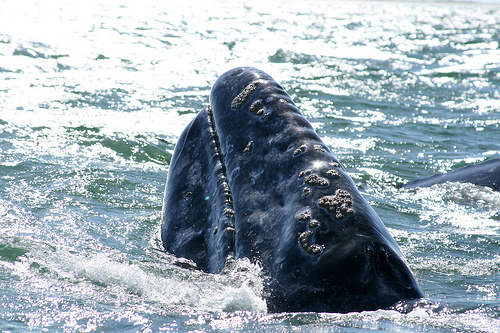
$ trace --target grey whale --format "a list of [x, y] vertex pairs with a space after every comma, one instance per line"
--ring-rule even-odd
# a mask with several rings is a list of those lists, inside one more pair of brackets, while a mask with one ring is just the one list
[[500, 158], [493, 158], [480, 163], [468, 165], [457, 169], [447, 173], [439, 173], [429, 177], [412, 181], [398, 186], [405, 189], [409, 189], [417, 187], [429, 187], [438, 184], [442, 184], [448, 182], [452, 182], [471, 183], [476, 185], [489, 187], [496, 191], [500, 191]]
[[269, 312], [349, 312], [388, 308], [399, 302], [422, 298], [423, 293], [409, 268], [399, 247], [373, 209], [362, 196], [342, 166], [322, 141], [283, 88], [266, 73], [252, 67], [239, 67], [226, 72], [217, 79], [210, 92], [210, 104], [202, 109], [180, 136], [171, 161], [165, 190], [161, 234], [163, 246], [167, 252], [193, 261], [199, 269], [211, 273], [219, 273], [232, 261], [241, 258], [248, 258], [261, 264], [266, 283], [266, 299]]

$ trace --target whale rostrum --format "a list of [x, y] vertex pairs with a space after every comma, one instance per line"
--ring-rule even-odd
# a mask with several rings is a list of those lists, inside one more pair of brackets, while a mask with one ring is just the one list
[[248, 258], [259, 263], [265, 276], [268, 311], [273, 312], [292, 311], [347, 312], [387, 308], [398, 302], [421, 298], [423, 294], [407, 264], [399, 247], [373, 209], [361, 195], [347, 173], [296, 106], [283, 88], [266, 73], [252, 67], [240, 67], [226, 72], [217, 79], [210, 92], [210, 105], [203, 108], [187, 127], [178, 140], [170, 166], [165, 193], [162, 222], [162, 240], [165, 250], [178, 256], [192, 260], [200, 270], [219, 274], [229, 262], [241, 258]]

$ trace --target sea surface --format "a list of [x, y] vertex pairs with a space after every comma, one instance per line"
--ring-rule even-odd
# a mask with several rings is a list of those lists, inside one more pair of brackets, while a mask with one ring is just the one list
[[[397, 184], [500, 156], [500, 3], [291, 0], [287, 1], [93, 1], [0, 1], [0, 332], [289, 332], [500, 332], [500, 193], [475, 185], [454, 183], [413, 190], [398, 190]], [[407, 313], [390, 310], [343, 314], [327, 313], [268, 313], [262, 296], [263, 280], [258, 266], [242, 259], [228, 275], [211, 275], [196, 270], [191, 263], [163, 252], [159, 234], [164, 186], [177, 136], [207, 102], [211, 86], [219, 75], [236, 66], [253, 66], [265, 71], [281, 83], [333, 153], [339, 159], [401, 247], [426, 297]]]

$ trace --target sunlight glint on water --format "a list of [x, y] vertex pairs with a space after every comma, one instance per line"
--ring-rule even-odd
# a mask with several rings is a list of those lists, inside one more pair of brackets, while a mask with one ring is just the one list
[[[378, 330], [409, 332], [500, 332], [500, 258], [500, 198], [497, 192], [467, 184], [449, 184], [424, 189], [398, 190], [396, 184], [500, 156], [500, 81], [498, 23], [500, 19], [499, 4], [417, 3], [317, 1], [268, 2], [162, 1], [7, 1], [0, 3], [0, 282], [4, 294], [0, 314], [0, 331], [221, 331], [254, 331], [367, 332]], [[159, 236], [163, 189], [175, 142], [185, 126], [207, 102], [211, 85], [224, 70], [248, 64], [266, 71], [281, 83], [330, 149], [338, 157], [400, 245], [427, 297], [406, 314], [391, 310], [344, 314], [285, 313], [267, 314], [262, 294], [263, 280], [258, 266], [244, 260], [224, 275], [205, 274], [193, 269], [192, 263], [163, 253]]]

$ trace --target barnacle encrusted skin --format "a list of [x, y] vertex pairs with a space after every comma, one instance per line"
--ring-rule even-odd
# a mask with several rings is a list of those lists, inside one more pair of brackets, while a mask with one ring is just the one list
[[314, 145], [314, 149], [321, 152], [325, 152], [325, 148], [321, 145]]
[[319, 245], [315, 244], [312, 243], [312, 238], [314, 234], [313, 230], [308, 230], [300, 234], [299, 238], [299, 242], [302, 248], [307, 254], [312, 255], [316, 255], [320, 254], [323, 250], [324, 247]]
[[312, 229], [315, 229], [319, 227], [320, 225], [319, 221], [315, 219], [313, 219], [309, 221], [308, 227]]
[[330, 163], [331, 166], [337, 168], [341, 168], [341, 166], [338, 162], [332, 161]]
[[301, 171], [299, 174], [299, 178], [305, 177], [304, 176], [312, 173], [312, 169], [306, 169], [308, 170]]
[[352, 208], [352, 200], [351, 195], [347, 191], [342, 189], [338, 189], [333, 196], [324, 196], [320, 198], [318, 202], [319, 206], [325, 209], [337, 220], [341, 220], [348, 216], [353, 214], [354, 212]]
[[329, 186], [329, 181], [326, 179], [316, 174], [310, 174], [304, 178], [305, 183], [310, 186], [323, 187]]
[[306, 145], [304, 144], [302, 145], [294, 151], [293, 156], [297, 156], [305, 152], [306, 150]]
[[243, 151], [244, 154], [246, 155], [250, 155], [253, 150], [253, 147], [254, 141], [249, 141], [247, 145]]
[[253, 115], [261, 116], [264, 112], [264, 111], [261, 100], [258, 100], [253, 103], [252, 104], [249, 109], [250, 113], [255, 114]]
[[326, 171], [326, 175], [329, 177], [335, 178], [339, 178], [340, 177], [340, 173], [336, 170], [332, 169]]
[[232, 100], [231, 105], [231, 109], [235, 110], [239, 109], [242, 105], [246, 103], [250, 96], [255, 92], [257, 88], [262, 82], [261, 80], [257, 80], [252, 82], [245, 87], [241, 93], [240, 93]]
[[227, 217], [234, 217], [234, 210], [230, 208], [225, 208], [223, 212]]
[[302, 213], [299, 216], [299, 221], [302, 222], [307, 222], [311, 219], [311, 215], [309, 211], [306, 211]]

